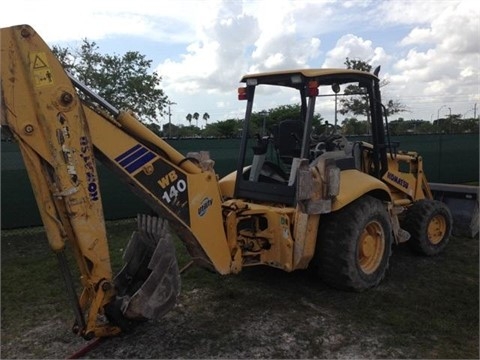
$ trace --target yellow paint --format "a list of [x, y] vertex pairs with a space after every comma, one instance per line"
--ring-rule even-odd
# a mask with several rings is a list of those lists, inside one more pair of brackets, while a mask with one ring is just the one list
[[222, 197], [226, 199], [235, 197], [234, 196], [234, 192], [237, 173], [238, 172], [234, 171], [219, 180], [219, 184], [220, 190]]
[[53, 85], [54, 84], [53, 75], [51, 70], [48, 64], [47, 56], [45, 52], [33, 52], [29, 54], [30, 57], [31, 71], [33, 78], [33, 82], [36, 87], [40, 87], [44, 86]]
[[381, 181], [369, 175], [354, 169], [346, 170], [341, 172], [340, 189], [338, 196], [335, 199], [332, 205], [332, 211], [338, 210], [367, 193], [371, 191], [381, 190], [385, 194], [385, 198], [391, 199], [390, 191], [387, 185]]

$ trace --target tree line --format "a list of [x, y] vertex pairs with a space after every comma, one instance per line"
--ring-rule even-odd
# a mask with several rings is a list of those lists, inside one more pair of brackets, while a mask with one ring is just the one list
[[[117, 108], [127, 108], [133, 110], [142, 122], [158, 135], [166, 137], [218, 137], [229, 138], [241, 136], [242, 119], [230, 118], [209, 123], [210, 116], [206, 111], [201, 118], [205, 121], [205, 127], [198, 126], [199, 112], [188, 113], [185, 118], [189, 125], [176, 125], [169, 122], [160, 127], [160, 119], [166, 115], [170, 100], [160, 87], [162, 79], [158, 73], [149, 71], [153, 62], [137, 51], [129, 51], [122, 55], [101, 54], [96, 43], [84, 39], [79, 48], [53, 46], [53, 51], [67, 71], [91, 88]], [[474, 118], [464, 118], [458, 114], [450, 114], [449, 116], [432, 122], [423, 120], [405, 120], [401, 117], [389, 121], [388, 128], [390, 135], [437, 133], [470, 133], [479, 131], [479, 120]], [[365, 100], [367, 94], [362, 94], [360, 88], [350, 85], [345, 90], [346, 97], [342, 97], [339, 102], [340, 106], [338, 113], [346, 117], [336, 127], [346, 135], [363, 135], [369, 133], [368, 105]], [[294, 114], [298, 114], [300, 105], [282, 105], [275, 108], [263, 110], [253, 114], [252, 120], [255, 130], [259, 133], [279, 121], [290, 118]], [[372, 66], [366, 61], [347, 58], [345, 62], [346, 68], [372, 72]], [[387, 100], [385, 108], [388, 116], [406, 111], [408, 107], [396, 100]], [[316, 113], [313, 126], [320, 133], [327, 124], [322, 124], [322, 116]], [[381, 86], [387, 86], [388, 82], [382, 79]], [[367, 119], [358, 121], [359, 116]]]

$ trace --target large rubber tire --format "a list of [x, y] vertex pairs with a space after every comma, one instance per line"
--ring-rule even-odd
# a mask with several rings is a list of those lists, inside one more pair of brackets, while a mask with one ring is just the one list
[[384, 277], [389, 264], [389, 260], [391, 253], [392, 239], [391, 222], [385, 205], [379, 200], [370, 196], [364, 196], [335, 212], [321, 216], [316, 249], [313, 263], [318, 275], [329, 285], [339, 289], [361, 291], [378, 285]]
[[429, 256], [433, 256], [442, 252], [447, 245], [452, 231], [452, 216], [447, 206], [442, 202], [435, 200], [426, 199], [415, 202], [407, 211], [405, 218], [402, 222], [403, 229], [409, 232], [411, 236], [408, 242], [411, 248], [418, 253]]

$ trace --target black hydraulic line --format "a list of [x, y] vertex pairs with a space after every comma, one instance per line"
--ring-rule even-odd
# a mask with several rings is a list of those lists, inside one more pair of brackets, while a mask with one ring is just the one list
[[75, 318], [74, 333], [80, 331], [86, 328], [85, 320], [81, 309], [75, 289], [73, 282], [72, 277], [64, 251], [56, 253], [59, 264], [60, 270], [66, 285], [68, 297], [73, 309]]
[[78, 88], [86, 95], [92, 99], [97, 102], [103, 107], [109, 111], [114, 117], [118, 117], [120, 113], [120, 111], [112, 105], [106, 100], [97, 94], [85, 84], [79, 80], [74, 77], [67, 71], [66, 73], [74, 85]]

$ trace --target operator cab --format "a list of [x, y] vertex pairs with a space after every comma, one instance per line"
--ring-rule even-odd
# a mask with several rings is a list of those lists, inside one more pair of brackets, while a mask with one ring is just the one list
[[[368, 99], [370, 119], [379, 119], [382, 125], [382, 114], [380, 106], [380, 94], [378, 90], [378, 78], [372, 74], [355, 70], [337, 69], [308, 69], [304, 70], [285, 71], [248, 75], [241, 80], [246, 86], [239, 88], [238, 95], [240, 100], [246, 100], [247, 104], [239, 158], [237, 166], [234, 197], [256, 201], [294, 206], [296, 201], [297, 170], [301, 164], [311, 163], [324, 155], [334, 158], [341, 170], [358, 166], [353, 154], [355, 147], [342, 136], [336, 119], [322, 123], [320, 117], [316, 112], [324, 112], [328, 108], [336, 110], [340, 96], [361, 96], [363, 100]], [[383, 129], [374, 124], [372, 134], [378, 139], [373, 139], [374, 144], [383, 143]], [[280, 104], [274, 100], [285, 99], [285, 105], [280, 106], [281, 114], [274, 111], [267, 112], [263, 110], [269, 103], [273, 109]], [[375, 171], [380, 172], [380, 156], [373, 156]], [[353, 95], [351, 89], [356, 89], [357, 93]], [[379, 132], [382, 136], [378, 138]]]

